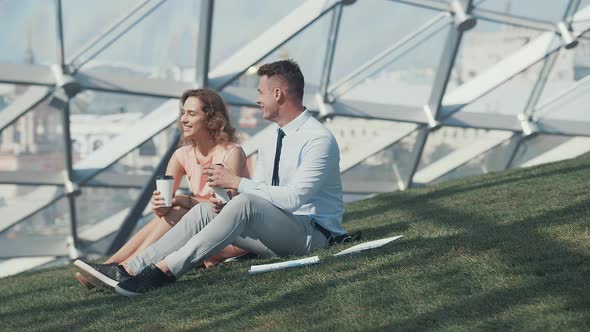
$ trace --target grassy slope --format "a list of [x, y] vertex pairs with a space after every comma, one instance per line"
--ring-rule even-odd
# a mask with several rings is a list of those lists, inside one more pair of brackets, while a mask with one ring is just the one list
[[574, 160], [535, 168], [470, 178], [441, 185], [385, 195], [348, 205], [344, 223], [349, 230], [363, 230], [365, 240], [401, 234], [405, 237], [385, 247], [357, 255], [337, 258], [327, 256], [345, 247], [325, 249], [317, 253], [323, 258], [321, 265], [248, 277], [246, 271], [252, 261], [227, 264], [211, 270], [198, 270], [184, 277], [172, 287], [155, 291], [140, 298], [129, 299], [102, 292], [87, 291], [78, 286], [72, 277], [74, 269], [69, 267], [31, 273], [0, 280], [0, 330], [128, 329], [283, 330], [357, 330], [361, 329], [436, 330], [510, 329], [521, 330], [590, 330], [590, 155]]

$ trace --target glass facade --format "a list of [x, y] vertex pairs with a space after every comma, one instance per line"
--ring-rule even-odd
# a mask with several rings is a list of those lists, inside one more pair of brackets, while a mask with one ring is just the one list
[[[121, 1], [27, 0], [0, 2], [0, 204], [0, 262], [27, 257], [46, 257], [30, 267], [62, 263], [81, 254], [105, 255], [131, 209], [143, 211], [128, 219], [127, 227], [135, 231], [151, 218], [144, 189], [167, 154], [175, 146], [178, 98], [185, 89], [206, 85], [219, 91], [226, 100], [232, 122], [247, 153], [250, 170], [256, 165], [256, 136], [269, 125], [256, 106], [257, 68], [264, 63], [288, 58], [298, 61], [306, 78], [305, 104], [334, 134], [341, 148], [341, 168], [346, 200], [464, 177], [574, 157], [590, 150], [585, 137], [590, 136], [590, 114], [585, 110], [590, 70], [590, 38], [583, 33], [590, 29], [590, 1], [556, 0], [374, 0], [352, 1], [322, 0], [201, 0]], [[0, 271], [0, 276], [10, 275], [11, 271]]]

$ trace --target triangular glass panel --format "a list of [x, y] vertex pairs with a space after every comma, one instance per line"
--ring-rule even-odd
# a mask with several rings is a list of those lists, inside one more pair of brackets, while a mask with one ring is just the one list
[[[74, 161], [83, 160], [106, 143], [124, 133], [134, 124], [164, 105], [169, 99], [153, 97], [135, 96], [117, 93], [113, 93], [85, 90], [74, 97], [70, 103], [71, 116], [70, 125], [72, 138]], [[177, 113], [177, 109], [170, 110]]]
[[177, 130], [177, 124], [174, 123], [162, 132], [155, 135], [142, 144], [134, 148], [124, 156], [102, 172], [104, 174], [124, 176], [129, 175], [144, 176], [151, 175], [169, 147], [173, 144], [174, 135]]
[[[130, 76], [183, 81], [195, 81], [195, 69], [200, 11], [200, 2], [186, 0], [166, 1], [151, 12], [113, 43], [82, 67], [85, 72], [117, 73]], [[163, 22], [173, 22], [173, 24], [163, 24]]]
[[414, 37], [409, 37], [422, 27], [422, 25], [437, 26], [441, 23], [449, 22], [443, 13], [392, 1], [379, 1], [371, 0], [367, 1], [356, 1], [353, 5], [344, 7], [339, 30], [339, 37], [337, 41], [331, 77], [332, 86], [349, 75], [357, 68], [362, 66], [381, 53], [408, 38], [412, 40], [421, 38], [424, 34], [419, 34]]
[[508, 132], [493, 130], [444, 126], [429, 133], [428, 137], [423, 149], [421, 159], [413, 179], [415, 183], [427, 184], [434, 181], [460, 166], [498, 146], [509, 140], [512, 134]]
[[[45, 208], [4, 231], [0, 236], [0, 252], [1, 258], [28, 256], [68, 256], [67, 238], [71, 235], [71, 226], [67, 199], [62, 198]], [[17, 192], [25, 192], [30, 191], [24, 186], [14, 186]]]
[[539, 31], [481, 20], [478, 20], [476, 26], [472, 29], [464, 33], [453, 69], [453, 76], [447, 89], [447, 93], [451, 92], [457, 87], [468, 83], [479, 75], [490, 69], [507, 57], [511, 55], [540, 35]]
[[535, 0], [533, 6], [530, 1], [514, 0], [484, 0], [479, 5], [477, 0], [474, 7], [488, 10], [492, 10], [498, 12], [508, 15], [518, 16], [531, 19], [556, 22], [562, 19], [568, 4], [570, 0]]
[[488, 113], [509, 114], [515, 116], [525, 111], [528, 102], [534, 87], [538, 81], [540, 73], [543, 67], [543, 61], [537, 63], [488, 92], [478, 99], [459, 110], [459, 112], [469, 112]]
[[[84, 248], [85, 253], [89, 253], [96, 254], [104, 257], [118, 234], [120, 228], [113, 228], [114, 232], [109, 232], [110, 234], [97, 240], [97, 241], [90, 243], [86, 243], [87, 247]], [[141, 217], [140, 217], [131, 233], [130, 238], [140, 230], [155, 217], [152, 213], [149, 213]], [[91, 230], [89, 227], [87, 230]]]
[[[76, 198], [76, 203], [78, 226], [79, 234], [89, 233], [94, 236], [93, 232], [88, 232], [92, 227], [102, 223], [106, 228], [113, 226], [111, 232], [118, 230], [120, 223], [126, 215], [126, 211], [133, 206], [140, 192], [139, 188], [123, 188], [93, 187], [83, 186], [81, 195]], [[115, 221], [109, 223], [109, 218], [115, 218], [119, 214], [119, 224]]]
[[253, 66], [230, 84], [234, 87], [240, 87], [252, 89], [252, 91], [256, 91], [258, 84], [258, 78], [256, 74], [257, 68], [263, 64], [280, 60], [289, 59], [293, 59], [298, 63], [305, 78], [305, 95], [309, 96], [318, 91], [327, 43], [327, 39], [331, 15], [327, 14], [306, 28], [293, 38], [265, 57], [257, 64]]
[[145, 182], [154, 171], [168, 148], [173, 144], [172, 139], [176, 130], [176, 123], [167, 129], [134, 149], [112, 165], [100, 173], [87, 184], [82, 187], [82, 194], [77, 197], [76, 204], [81, 234], [88, 233], [92, 236], [90, 229], [97, 226], [97, 232], [103, 232], [107, 227], [111, 230], [107, 235], [119, 228], [112, 225], [120, 225], [130, 208], [134, 206], [141, 189], [145, 186]]
[[572, 137], [552, 135], [536, 135], [532, 137], [525, 139], [520, 145], [516, 153], [512, 164], [512, 168], [527, 166], [527, 163], [532, 162], [532, 160], [539, 157], [545, 153], [557, 148], [571, 139]]
[[114, 27], [116, 23], [133, 12], [144, 1], [138, 0], [129, 0], [98, 2], [90, 0], [78, 1], [80, 0], [61, 0], [62, 4], [63, 27], [65, 55], [66, 60], [71, 60], [91, 44], [88, 43], [96, 40], [105, 32]]
[[402, 106], [410, 106], [421, 112], [423, 106], [428, 102], [440, 60], [440, 55], [443, 49], [450, 25], [446, 23], [439, 25], [425, 32], [425, 39], [411, 45], [396, 53], [386, 62], [377, 68], [371, 68], [368, 75], [351, 88], [337, 91], [344, 93], [338, 98], [349, 100], [357, 100]]
[[[340, 169], [342, 173], [343, 189], [347, 195], [365, 195], [371, 193], [393, 191], [403, 187], [403, 182], [409, 172], [415, 137], [415, 125], [390, 121], [374, 120], [340, 117], [336, 117], [324, 123], [337, 139], [340, 150]], [[392, 137], [392, 133], [399, 134]]]
[[558, 54], [552, 69], [546, 80], [546, 83], [539, 102], [535, 106], [535, 116], [546, 118], [556, 118], [565, 120], [580, 121], [590, 121], [590, 116], [584, 107], [579, 106], [587, 104], [590, 99], [588, 92], [590, 88], [589, 80], [590, 68], [590, 41], [580, 38], [578, 46], [573, 49], [561, 49]]
[[[252, 0], [248, 1], [232, 0], [216, 0], [214, 7], [211, 45], [210, 64], [210, 68], [213, 69], [235, 53], [241, 48], [264, 32], [271, 26], [296, 9], [303, 2], [298, 0], [277, 1], [271, 0]], [[239, 29], [239, 33], [236, 33], [236, 29]]]
[[24, 0], [22, 1], [4, 1], [0, 2], [0, 12], [2, 16], [0, 24], [0, 62], [27, 64], [50, 64], [57, 63], [56, 10], [55, 1], [46, 1]]
[[497, 146], [488, 151], [481, 154], [466, 163], [443, 175], [431, 182], [432, 184], [473, 175], [484, 174], [494, 172], [499, 172], [505, 170], [513, 151], [519, 140], [513, 137], [505, 140]]
[[0, 132], [0, 166], [0, 171], [20, 171], [37, 172], [41, 174], [59, 174], [63, 171], [65, 164], [63, 129], [63, 118], [60, 111], [49, 105], [49, 98], [45, 99]]
[[[34, 89], [37, 87], [31, 85], [11, 84], [7, 83], [0, 83], [0, 114], [6, 108], [16, 102], [20, 100], [18, 99], [22, 96], [28, 100], [27, 93], [31, 93], [31, 88]], [[40, 96], [40, 94], [35, 93], [35, 96]]]
[[[248, 141], [253, 138], [265, 128], [272, 124], [272, 123], [262, 118], [262, 111], [259, 107], [237, 106], [229, 106], [228, 110], [230, 114], [230, 122], [236, 130], [236, 134], [240, 143], [244, 146], [249, 145]], [[256, 158], [256, 153], [247, 157], [247, 165], [250, 174], [253, 174]], [[246, 151], [247, 155], [251, 151]]]

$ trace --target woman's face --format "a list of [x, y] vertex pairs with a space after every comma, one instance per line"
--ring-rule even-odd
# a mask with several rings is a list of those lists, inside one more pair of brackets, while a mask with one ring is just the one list
[[196, 97], [190, 97], [186, 99], [186, 100], [181, 111], [180, 121], [182, 126], [183, 136], [185, 138], [196, 138], [200, 135], [207, 133], [205, 122], [207, 117], [206, 113], [203, 112], [202, 108], [202, 104], [200, 100]]

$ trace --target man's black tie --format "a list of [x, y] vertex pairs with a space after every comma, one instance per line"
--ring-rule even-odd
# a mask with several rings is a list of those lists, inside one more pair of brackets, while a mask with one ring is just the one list
[[272, 186], [278, 186], [279, 184], [279, 164], [281, 152], [282, 145], [282, 141], [285, 134], [281, 128], [278, 128], [278, 134], [275, 155], [273, 172], [272, 179]]

